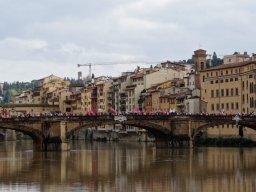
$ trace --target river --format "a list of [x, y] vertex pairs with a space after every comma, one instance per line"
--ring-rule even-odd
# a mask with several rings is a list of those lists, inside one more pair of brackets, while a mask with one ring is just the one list
[[32, 141], [25, 141], [9, 142], [0, 142], [0, 191], [46, 191], [44, 192], [69, 191], [104, 192], [221, 192], [256, 192], [256, 148], [203, 148], [185, 149], [181, 148], [175, 149], [156, 149], [153, 144], [149, 143], [125, 142], [93, 142], [77, 141], [72, 143], [72, 150], [65, 152], [32, 152]]

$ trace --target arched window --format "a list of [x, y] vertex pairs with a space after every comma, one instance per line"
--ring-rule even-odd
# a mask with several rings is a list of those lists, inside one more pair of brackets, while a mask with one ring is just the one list
[[204, 70], [204, 62], [201, 62], [201, 70]]

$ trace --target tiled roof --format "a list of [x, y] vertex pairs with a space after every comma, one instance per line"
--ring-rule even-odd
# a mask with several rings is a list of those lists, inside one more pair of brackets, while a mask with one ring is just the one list
[[203, 72], [205, 72], [215, 70], [225, 69], [229, 68], [240, 67], [245, 65], [252, 64], [252, 63], [256, 64], [256, 62], [254, 61], [244, 61], [246, 62], [232, 63], [228, 64], [224, 64], [214, 67], [208, 68], [204, 70], [200, 71]]

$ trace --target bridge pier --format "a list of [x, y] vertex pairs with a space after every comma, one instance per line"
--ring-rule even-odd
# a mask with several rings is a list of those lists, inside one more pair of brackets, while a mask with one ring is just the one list
[[48, 151], [65, 151], [70, 150], [70, 142], [66, 139], [67, 125], [66, 121], [61, 121], [52, 125], [45, 123], [45, 125], [48, 125], [44, 127], [45, 137], [41, 142], [41, 144], [37, 143], [39, 142], [34, 142], [35, 150]]
[[61, 121], [60, 124], [60, 132], [61, 144], [60, 149], [61, 147], [61, 151], [65, 151], [70, 150], [70, 143], [67, 139], [66, 137], [67, 135], [67, 122], [65, 121]]

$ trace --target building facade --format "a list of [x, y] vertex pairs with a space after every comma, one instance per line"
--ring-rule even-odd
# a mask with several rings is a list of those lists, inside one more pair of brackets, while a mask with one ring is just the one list
[[256, 62], [252, 60], [249, 61], [226, 64], [217, 67], [211, 68], [201, 71], [201, 99], [207, 102], [207, 107], [205, 110], [209, 113], [225, 113], [229, 114], [242, 113], [250, 113], [255, 112], [256, 108]]

